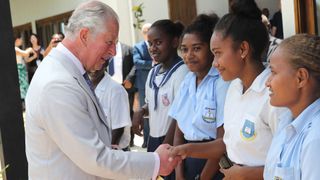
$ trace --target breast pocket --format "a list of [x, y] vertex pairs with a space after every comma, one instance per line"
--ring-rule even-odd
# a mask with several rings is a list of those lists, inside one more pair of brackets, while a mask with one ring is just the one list
[[292, 167], [276, 167], [273, 180], [294, 180], [294, 168]]
[[199, 137], [207, 139], [216, 138], [216, 130], [217, 126], [216, 121], [216, 109], [215, 102], [212, 100], [202, 100], [201, 102], [197, 102], [199, 103], [196, 109], [195, 115], [193, 115], [192, 122], [193, 127], [195, 127], [199, 133], [200, 131], [201, 133], [201, 135]]

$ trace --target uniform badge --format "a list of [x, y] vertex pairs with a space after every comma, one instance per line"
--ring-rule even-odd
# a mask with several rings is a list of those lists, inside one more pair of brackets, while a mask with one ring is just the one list
[[202, 118], [205, 122], [209, 123], [213, 123], [217, 121], [216, 120], [215, 109], [207, 107], [205, 107], [204, 112], [202, 116]]
[[242, 138], [243, 139], [247, 141], [250, 141], [255, 139], [256, 135], [255, 129], [255, 125], [254, 122], [251, 121], [246, 119], [243, 126], [241, 131], [240, 134]]
[[170, 102], [168, 98], [167, 94], [163, 94], [161, 97], [162, 97], [162, 102], [164, 106], [169, 106], [170, 104]]

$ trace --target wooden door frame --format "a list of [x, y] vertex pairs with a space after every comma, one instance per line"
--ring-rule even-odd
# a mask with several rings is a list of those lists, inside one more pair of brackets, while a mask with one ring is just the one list
[[301, 33], [316, 34], [318, 30], [317, 31], [316, 16], [316, 9], [315, 0], [294, 0], [295, 20], [295, 29], [296, 33]]
[[[197, 15], [196, 0], [168, 0], [169, 16], [172, 21], [178, 21], [182, 22], [185, 26], [189, 25], [191, 22]], [[181, 3], [182, 2], [184, 3]]]

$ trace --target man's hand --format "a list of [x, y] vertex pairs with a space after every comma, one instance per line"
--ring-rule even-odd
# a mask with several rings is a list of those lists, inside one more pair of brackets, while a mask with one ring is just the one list
[[144, 111], [145, 110], [141, 109], [136, 112], [135, 111], [132, 119], [132, 128], [133, 132], [139, 136], [140, 136], [144, 135], [140, 132], [143, 130], [144, 125], [144, 121], [143, 117], [144, 115]]
[[128, 80], [124, 80], [123, 85], [125, 89], [128, 89], [132, 88], [132, 83]]
[[172, 158], [171, 157], [169, 162], [169, 155], [171, 146], [168, 144], [162, 144], [157, 148], [155, 152], [159, 154], [160, 162], [160, 164], [159, 175], [166, 176], [170, 174], [178, 164], [180, 161], [181, 163], [181, 159], [179, 156]]

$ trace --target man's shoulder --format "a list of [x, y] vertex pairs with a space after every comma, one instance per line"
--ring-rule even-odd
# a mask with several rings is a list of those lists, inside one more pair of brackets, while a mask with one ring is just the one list
[[145, 41], [141, 41], [137, 43], [134, 45], [134, 47], [139, 48], [143, 47], [145, 45]]
[[131, 51], [133, 49], [132, 46], [129, 45], [124, 43], [120, 43], [121, 45], [121, 49], [124, 50], [130, 50]]

